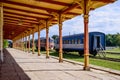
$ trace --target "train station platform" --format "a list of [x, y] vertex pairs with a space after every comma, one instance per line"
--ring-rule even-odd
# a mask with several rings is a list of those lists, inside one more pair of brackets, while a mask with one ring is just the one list
[[64, 61], [63, 63], [59, 63], [57, 59], [50, 57], [50, 59], [46, 59], [46, 57], [45, 55], [37, 56], [37, 54], [34, 54], [25, 52], [11, 48], [7, 48], [4, 52], [5, 56], [4, 54], [5, 62], [2, 64], [0, 64], [0, 80], [120, 80], [120, 76], [119, 75], [111, 74], [110, 73], [98, 70], [92, 69], [89, 71], [83, 71], [83, 67], [82, 65], [74, 64]]

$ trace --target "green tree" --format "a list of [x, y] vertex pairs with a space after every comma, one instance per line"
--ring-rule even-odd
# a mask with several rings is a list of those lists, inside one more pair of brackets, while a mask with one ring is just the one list
[[119, 46], [120, 49], [120, 34], [118, 33], [117, 32], [116, 39], [116, 46]]
[[9, 44], [8, 41], [9, 40], [4, 40], [3, 43], [3, 48], [7, 48]]
[[118, 33], [116, 34], [107, 34], [106, 37], [106, 46], [119, 46], [120, 48], [120, 34]]
[[58, 39], [58, 35], [54, 35], [51, 37], [55, 40], [57, 37]]

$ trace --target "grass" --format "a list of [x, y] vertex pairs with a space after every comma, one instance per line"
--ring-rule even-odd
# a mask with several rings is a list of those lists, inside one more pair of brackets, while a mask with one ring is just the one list
[[[99, 59], [95, 59], [90, 57], [90, 64], [91, 64], [104, 67], [117, 70], [120, 70], [120, 62], [115, 62], [104, 60]], [[64, 54], [63, 53], [64, 58], [76, 61], [80, 62], [84, 62], [84, 57], [80, 57], [75, 51], [74, 53]], [[58, 56], [58, 53], [54, 51], [50, 51], [50, 55], [55, 56], [59, 57]]]
[[120, 54], [111, 54], [107, 53], [106, 56], [106, 57], [113, 58], [120, 59]]

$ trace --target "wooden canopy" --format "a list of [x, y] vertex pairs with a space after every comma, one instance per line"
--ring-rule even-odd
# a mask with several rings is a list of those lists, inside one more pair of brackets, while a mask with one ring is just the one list
[[[3, 7], [4, 21], [4, 25], [3, 29], [4, 39], [9, 39], [13, 40], [18, 36], [26, 31], [27, 31], [34, 28], [35, 29], [36, 29], [36, 25], [40, 25], [43, 24], [44, 21], [49, 21], [49, 26], [51, 26], [55, 24], [57, 24], [57, 18], [55, 16], [56, 14], [60, 14], [64, 15], [64, 19], [63, 21], [67, 20], [79, 15], [83, 14], [83, 10], [84, 11], [81, 5], [85, 5], [82, 2], [82, 0], [0, 0], [1, 4], [2, 2]], [[93, 10], [99, 7], [106, 5], [106, 4], [114, 2], [116, 0], [86, 0], [89, 1], [90, 10]], [[45, 28], [45, 26], [40, 26], [40, 28], [41, 30]]]

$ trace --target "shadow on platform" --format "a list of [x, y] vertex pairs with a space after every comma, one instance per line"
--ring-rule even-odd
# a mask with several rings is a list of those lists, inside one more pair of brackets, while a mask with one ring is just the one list
[[0, 66], [0, 80], [31, 80], [22, 69], [17, 63], [8, 51], [5, 49], [4, 52], [4, 63], [1, 63]]

